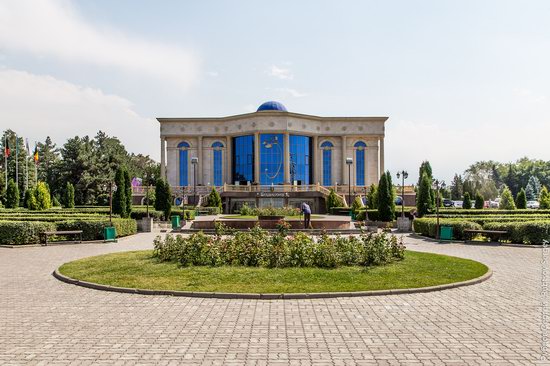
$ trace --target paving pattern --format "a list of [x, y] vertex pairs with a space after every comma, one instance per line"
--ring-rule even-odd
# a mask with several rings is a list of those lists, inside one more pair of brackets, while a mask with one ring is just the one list
[[151, 248], [153, 234], [140, 234], [113, 244], [88, 244], [11, 249], [0, 248], [0, 365], [44, 364], [61, 365], [73, 364], [84, 365], [108, 364], [125, 365], [375, 365], [519, 365], [548, 364], [541, 362], [541, 308], [542, 249], [454, 244], [438, 244], [408, 237], [405, 241], [409, 249], [454, 255], [478, 260], [490, 266], [494, 273], [492, 278], [481, 284], [438, 292], [374, 297], [301, 300], [228, 300], [135, 295], [97, 291], [60, 282], [51, 276], [51, 272], [62, 263], [75, 259], [109, 252]]

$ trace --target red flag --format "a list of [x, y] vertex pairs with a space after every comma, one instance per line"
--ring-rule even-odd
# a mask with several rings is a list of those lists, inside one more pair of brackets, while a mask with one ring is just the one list
[[6, 158], [10, 156], [10, 149], [8, 140], [6, 137], [5, 142], [4, 154]]

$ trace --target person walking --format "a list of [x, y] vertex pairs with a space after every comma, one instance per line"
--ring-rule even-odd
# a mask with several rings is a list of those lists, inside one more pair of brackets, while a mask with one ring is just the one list
[[301, 208], [302, 212], [304, 215], [304, 229], [309, 229], [311, 226], [311, 209], [309, 205], [305, 202], [303, 202]]

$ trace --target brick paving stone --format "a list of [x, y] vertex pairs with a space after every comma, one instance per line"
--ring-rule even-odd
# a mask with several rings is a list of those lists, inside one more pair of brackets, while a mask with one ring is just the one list
[[136, 295], [97, 291], [63, 283], [50, 276], [53, 270], [67, 261], [112, 252], [152, 248], [153, 234], [141, 234], [110, 244], [88, 244], [10, 249], [0, 248], [0, 365], [333, 365], [539, 365], [541, 338], [541, 301], [540, 297], [541, 249], [503, 246], [441, 244], [410, 237], [404, 238], [408, 249], [452, 255], [481, 261], [493, 269], [493, 278], [480, 284], [437, 292], [386, 296], [298, 300], [235, 300]]

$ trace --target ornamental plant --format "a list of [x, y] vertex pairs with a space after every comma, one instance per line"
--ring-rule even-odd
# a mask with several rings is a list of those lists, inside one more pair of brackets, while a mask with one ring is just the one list
[[469, 192], [465, 192], [464, 194], [462, 208], [465, 209], [471, 209], [472, 207], [471, 198]]
[[484, 197], [478, 192], [477, 191], [475, 198], [475, 203], [474, 205], [475, 209], [483, 209], [485, 204]]
[[10, 179], [7, 186], [6, 193], [6, 205], [5, 203], [6, 208], [15, 208], [19, 207], [19, 190], [13, 179]]
[[374, 184], [372, 184], [369, 189], [367, 196], [367, 205], [369, 209], [376, 209], [378, 208], [377, 195], [377, 186]]
[[420, 181], [420, 185], [418, 189], [417, 200], [416, 199], [417, 212], [419, 217], [423, 217], [431, 211], [432, 204], [431, 193], [431, 180], [427, 174], [423, 173]]
[[64, 195], [64, 199], [63, 201], [65, 208], [74, 208], [75, 204], [74, 199], [75, 192], [74, 191], [74, 186], [69, 182], [67, 182], [65, 189]]
[[127, 169], [123, 169], [124, 181], [124, 189], [126, 204], [125, 203], [126, 208], [123, 218], [129, 218], [132, 211], [132, 191], [131, 180], [130, 175]]
[[332, 208], [335, 207], [342, 207], [344, 206], [344, 202], [342, 198], [338, 195], [337, 195], [335, 191], [331, 188], [329, 192], [329, 194], [326, 200], [326, 204], [327, 212], [329, 212], [330, 213]]
[[172, 197], [169, 184], [162, 179], [159, 178], [156, 183], [155, 188], [155, 210], [162, 211], [164, 215], [164, 220], [169, 220], [172, 208]]
[[541, 190], [539, 199], [540, 205], [540, 209], [550, 209], [550, 194], [546, 186], [543, 186]]
[[218, 207], [220, 210], [222, 207], [222, 202], [221, 197], [217, 190], [213, 187], [207, 198], [207, 206], [210, 207]]
[[115, 180], [116, 190], [113, 194], [112, 199], [112, 209], [113, 213], [120, 215], [122, 217], [126, 217], [127, 208], [126, 207], [127, 203], [126, 198], [126, 193], [125, 184], [124, 171], [122, 167], [119, 167], [115, 174]]
[[504, 188], [501, 194], [501, 199], [499, 205], [499, 209], [504, 210], [514, 210], [517, 208], [516, 207], [512, 194], [510, 190], [507, 186], [504, 186]]
[[383, 173], [379, 181], [378, 190], [378, 207], [379, 219], [386, 222], [393, 221], [395, 217], [395, 192], [394, 192], [390, 171]]
[[38, 182], [37, 185], [34, 190], [34, 195], [36, 199], [37, 209], [38, 210], [44, 210], [48, 209], [52, 207], [51, 196], [48, 188], [45, 182]]
[[356, 216], [359, 210], [364, 208], [363, 202], [361, 198], [362, 197], [357, 196], [354, 200], [352, 204], [352, 211]]
[[525, 190], [522, 188], [518, 193], [516, 197], [516, 208], [519, 209], [526, 209], [527, 207], [527, 199]]

